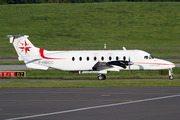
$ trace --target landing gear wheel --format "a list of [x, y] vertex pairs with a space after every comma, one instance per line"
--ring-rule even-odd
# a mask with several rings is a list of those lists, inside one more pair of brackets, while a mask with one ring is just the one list
[[98, 75], [98, 80], [103, 80], [103, 76], [102, 75]]
[[104, 78], [103, 80], [107, 79], [106, 78], [105, 74], [104, 76], [103, 74]]
[[102, 74], [101, 74], [99, 75], [98, 76], [98, 80], [105, 80], [106, 78], [106, 76]]
[[170, 81], [171, 80], [175, 79], [174, 78], [173, 75], [169, 76]]

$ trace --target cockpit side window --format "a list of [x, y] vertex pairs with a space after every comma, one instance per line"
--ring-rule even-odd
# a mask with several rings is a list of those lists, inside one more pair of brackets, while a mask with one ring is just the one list
[[144, 59], [148, 59], [148, 56], [144, 56]]

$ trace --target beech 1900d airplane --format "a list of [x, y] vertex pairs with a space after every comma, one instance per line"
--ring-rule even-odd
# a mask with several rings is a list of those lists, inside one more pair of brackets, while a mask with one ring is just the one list
[[10, 43], [13, 43], [15, 49], [19, 57], [17, 58], [21, 61], [24, 61], [27, 67], [26, 68], [48, 70], [46, 69], [51, 68], [66, 71], [77, 71], [80, 73], [78, 74], [85, 73], [98, 73], [98, 79], [101, 80], [105, 80], [106, 78], [105, 74], [110, 71], [114, 71], [131, 70], [169, 70], [169, 79], [172, 80], [173, 78], [173, 74], [172, 70], [175, 66], [175, 64], [171, 63], [171, 62], [155, 58], [153, 56], [146, 52], [141, 50], [127, 50], [123, 47], [124, 50], [87, 50], [65, 51], [49, 51], [39, 48], [35, 47], [28, 39], [29, 35], [7, 35], [10, 39]]

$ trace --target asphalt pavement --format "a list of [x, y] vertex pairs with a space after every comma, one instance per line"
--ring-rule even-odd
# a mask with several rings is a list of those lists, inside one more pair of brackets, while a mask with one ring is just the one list
[[179, 112], [180, 110], [180, 87], [163, 87], [157, 88], [151, 88], [32, 88], [4, 89], [0, 89], [0, 119], [3, 120], [179, 120], [180, 116]]
[[0, 65], [0, 69], [1, 71], [6, 70], [26, 70], [27, 69], [26, 65]]
[[0, 58], [0, 61], [19, 61], [18, 58]]

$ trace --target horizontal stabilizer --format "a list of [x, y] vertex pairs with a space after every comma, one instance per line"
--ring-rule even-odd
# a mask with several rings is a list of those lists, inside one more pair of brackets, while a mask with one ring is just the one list
[[36, 64], [32, 63], [28, 63], [26, 64], [27, 68], [36, 69], [47, 70], [49, 67]]

